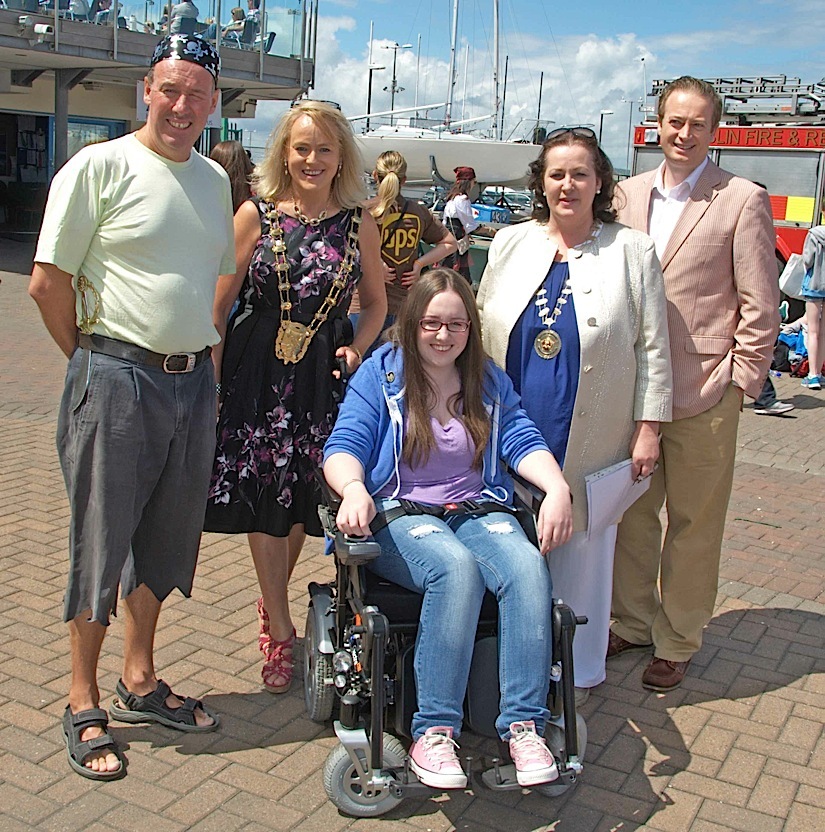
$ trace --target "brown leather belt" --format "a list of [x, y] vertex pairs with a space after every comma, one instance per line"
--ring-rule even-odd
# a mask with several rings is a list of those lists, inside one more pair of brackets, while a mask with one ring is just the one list
[[204, 361], [210, 357], [212, 349], [208, 346], [197, 353], [189, 352], [181, 352], [166, 354], [157, 353], [133, 344], [104, 336], [94, 334], [90, 335], [80, 333], [78, 339], [79, 346], [90, 351], [122, 359], [136, 364], [161, 368], [167, 373], [174, 374], [187, 373], [192, 371]]

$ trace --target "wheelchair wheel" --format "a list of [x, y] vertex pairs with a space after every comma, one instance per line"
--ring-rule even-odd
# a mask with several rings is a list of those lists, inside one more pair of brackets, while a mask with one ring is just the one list
[[[547, 744], [557, 759], [563, 759], [566, 753], [565, 748], [565, 737], [563, 727], [549, 721], [544, 732]], [[547, 797], [557, 797], [563, 794], [571, 788], [573, 784], [555, 781], [534, 787], [533, 790]], [[587, 743], [587, 728], [586, 723], [582, 716], [577, 714], [578, 753], [579, 759], [583, 761]]]
[[326, 723], [331, 717], [336, 696], [335, 689], [328, 682], [333, 672], [331, 656], [320, 652], [318, 635], [316, 630], [315, 617], [311, 607], [306, 622], [304, 645], [304, 689], [306, 710], [310, 719], [319, 723]]
[[[324, 767], [324, 787], [327, 795], [334, 805], [345, 814], [354, 817], [377, 817], [386, 813], [398, 805], [401, 799], [387, 789], [367, 791], [363, 789], [354, 765], [343, 745], [338, 745], [329, 755]], [[383, 759], [385, 769], [400, 768], [407, 754], [401, 742], [396, 738], [384, 733], [383, 738]]]

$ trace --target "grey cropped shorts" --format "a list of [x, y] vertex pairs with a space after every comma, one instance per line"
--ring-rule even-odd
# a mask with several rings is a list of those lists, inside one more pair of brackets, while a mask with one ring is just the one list
[[70, 360], [58, 419], [57, 446], [70, 504], [70, 566], [64, 606], [64, 622], [91, 608], [91, 619], [108, 626], [110, 615], [116, 613], [118, 584], [123, 598], [143, 583], [162, 601], [176, 587], [188, 598], [192, 586], [215, 447], [216, 404], [212, 361], [207, 360], [187, 374], [167, 374], [161, 369], [140, 365], [78, 348]]

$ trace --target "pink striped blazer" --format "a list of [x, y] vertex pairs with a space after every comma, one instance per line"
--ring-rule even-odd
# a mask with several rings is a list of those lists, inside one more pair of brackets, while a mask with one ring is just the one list
[[[700, 414], [719, 402], [732, 380], [750, 396], [757, 397], [766, 377], [778, 328], [779, 297], [774, 235], [768, 193], [748, 180], [732, 175], [709, 162], [696, 184], [672, 234], [662, 258], [667, 306], [673, 377], [673, 420]], [[619, 221], [647, 233], [651, 193], [656, 170], [621, 182]]]

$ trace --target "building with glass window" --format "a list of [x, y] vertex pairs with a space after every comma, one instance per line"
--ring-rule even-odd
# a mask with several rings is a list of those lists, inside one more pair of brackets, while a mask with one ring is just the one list
[[169, 30], [199, 31], [214, 39], [221, 54], [221, 102], [198, 148], [206, 153], [221, 137], [221, 129], [228, 121], [254, 117], [258, 100], [291, 100], [311, 89], [314, 74], [317, 0], [244, 0], [246, 19], [233, 31], [225, 31], [234, 4], [213, 0], [195, 0], [199, 18], [171, 19], [168, 11], [175, 3], [164, 6], [160, 0], [117, 4], [117, 14], [113, 10], [114, 0], [0, 0], [0, 230], [13, 233], [37, 233], [48, 186], [55, 169], [84, 145], [113, 138], [136, 129], [145, 117], [141, 85], [157, 40]]

